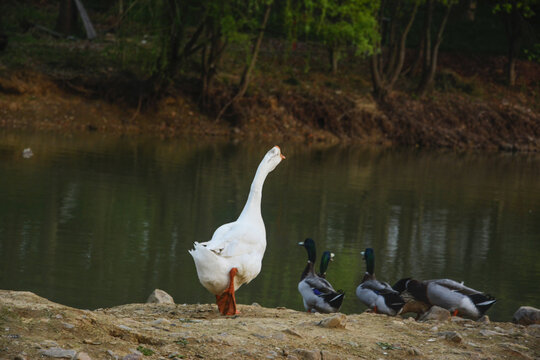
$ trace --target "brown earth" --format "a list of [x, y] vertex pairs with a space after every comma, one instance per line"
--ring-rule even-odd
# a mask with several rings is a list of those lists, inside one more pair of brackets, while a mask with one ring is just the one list
[[540, 64], [523, 61], [519, 62], [520, 82], [516, 88], [510, 89], [503, 85], [497, 71], [505, 61], [501, 58], [478, 59], [447, 54], [442, 56], [437, 88], [429, 97], [419, 100], [409, 94], [406, 82], [384, 102], [376, 102], [368, 91], [369, 85], [364, 76], [342, 73], [331, 75], [319, 69], [306, 74], [296, 71], [292, 79], [284, 79], [279, 69], [272, 72], [262, 58], [261, 70], [256, 73], [248, 94], [232, 106], [221, 120], [216, 122], [214, 114], [230, 99], [232, 88], [229, 84], [235, 81], [233, 69], [225, 66], [216, 83], [210, 111], [201, 112], [189, 79], [160, 99], [149, 100], [145, 93], [146, 84], [123, 74], [93, 76], [77, 72], [59, 75], [51, 70], [41, 71], [0, 69], [0, 128], [78, 132], [93, 131], [116, 134], [143, 134], [163, 137], [194, 136], [245, 139], [269, 139], [327, 143], [353, 142], [371, 145], [435, 148], [496, 150], [535, 152], [540, 151], [540, 108], [538, 83]]
[[229, 317], [220, 316], [215, 305], [132, 304], [91, 311], [72, 308], [51, 302], [32, 293], [0, 290], [0, 359], [41, 359], [47, 351], [72, 350], [71, 356], [75, 354], [77, 359], [228, 359], [465, 359], [540, 359], [540, 328], [536, 325], [527, 327], [503, 322], [476, 322], [455, 317], [449, 321], [439, 322], [433, 321], [417, 322], [411, 318], [405, 319], [370, 313], [347, 315], [310, 314], [283, 308], [270, 309], [255, 305], [239, 305], [240, 315]]

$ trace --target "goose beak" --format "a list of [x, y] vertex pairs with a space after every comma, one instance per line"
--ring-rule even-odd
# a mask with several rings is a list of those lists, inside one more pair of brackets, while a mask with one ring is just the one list
[[281, 155], [281, 150], [279, 146], [277, 145], [274, 146], [280, 151], [280, 156], [282, 160], [286, 158], [282, 153]]

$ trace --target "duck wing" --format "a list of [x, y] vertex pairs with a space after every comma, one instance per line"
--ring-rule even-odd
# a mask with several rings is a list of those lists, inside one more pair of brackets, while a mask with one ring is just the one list
[[434, 283], [444, 287], [452, 291], [460, 293], [464, 295], [470, 295], [481, 294], [481, 292], [472, 288], [465, 286], [463, 282], [459, 282], [449, 279], [435, 279], [431, 280], [427, 280], [423, 282], [426, 284], [432, 284]]
[[306, 276], [303, 280], [313, 289], [317, 290], [319, 293], [324, 294], [336, 293], [336, 292], [332, 286], [326, 279], [316, 276]]
[[399, 292], [393, 289], [389, 284], [385, 282], [381, 282], [377, 280], [368, 280], [366, 281], [365, 281], [361, 284], [363, 288], [371, 290], [377, 293], [382, 295], [387, 294], [399, 294]]

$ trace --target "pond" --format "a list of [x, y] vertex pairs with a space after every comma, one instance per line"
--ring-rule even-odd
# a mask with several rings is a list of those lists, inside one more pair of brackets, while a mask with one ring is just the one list
[[[354, 292], [366, 269], [360, 253], [367, 246], [375, 249], [377, 278], [393, 283], [404, 276], [421, 279], [452, 278], [497, 297], [498, 301], [488, 312], [492, 320], [508, 321], [520, 305], [540, 306], [540, 156], [533, 154], [455, 153], [449, 151], [377, 150], [351, 146], [318, 146], [279, 143], [286, 158], [265, 180], [262, 203], [268, 243], [260, 275], [237, 292], [238, 303], [304, 309], [296, 286], [306, 261], [306, 250], [296, 244], [309, 236], [316, 241], [318, 254], [327, 249], [336, 254], [327, 274], [331, 284], [347, 293], [342, 309], [346, 314], [365, 311]], [[192, 258], [188, 253], [194, 241], [208, 241], [218, 225], [235, 220], [243, 208], [256, 167], [273, 143], [213, 143], [182, 139], [168, 140], [81, 135], [36, 134], [1, 131], [0, 136], [0, 289], [28, 290], [61, 304], [90, 309], [144, 301], [155, 287], [172, 294], [176, 303], [213, 303], [216, 299], [199, 284]], [[22, 157], [24, 148], [32, 148], [33, 157]]]

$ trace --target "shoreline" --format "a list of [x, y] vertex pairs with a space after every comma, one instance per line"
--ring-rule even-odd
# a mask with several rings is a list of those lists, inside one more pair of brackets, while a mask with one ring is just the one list
[[367, 312], [360, 314], [310, 314], [284, 308], [265, 308], [258, 305], [239, 305], [240, 315], [228, 317], [219, 315], [215, 304], [128, 304], [106, 309], [80, 310], [55, 303], [29, 292], [0, 290], [0, 359], [33, 359], [42, 356], [62, 355], [74, 359], [224, 359], [233, 357], [237, 359], [402, 359], [406, 358], [437, 359], [444, 353], [446, 359], [492, 359], [509, 358], [532, 359], [540, 357], [540, 325], [524, 326], [506, 322], [474, 321], [457, 317], [444, 321], [418, 322], [411, 318], [392, 317]]

